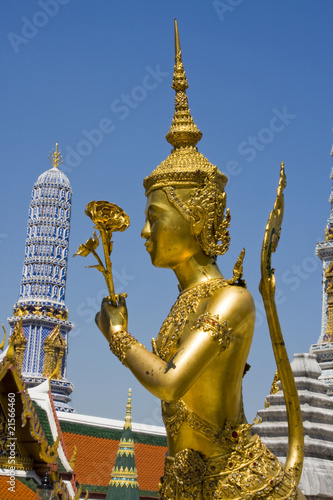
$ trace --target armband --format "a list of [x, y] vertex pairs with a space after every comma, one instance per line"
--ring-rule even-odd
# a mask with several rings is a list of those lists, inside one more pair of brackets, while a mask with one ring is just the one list
[[213, 315], [207, 312], [198, 317], [197, 321], [192, 328], [192, 330], [196, 329], [200, 329], [209, 334], [214, 341], [218, 342], [221, 348], [220, 353], [229, 347], [230, 344], [233, 337], [231, 333], [233, 329], [229, 327], [227, 322], [220, 319], [219, 315]]
[[111, 350], [126, 367], [125, 360], [127, 351], [134, 345], [138, 345], [142, 346], [131, 334], [126, 331], [122, 331], [122, 330], [113, 335], [112, 340], [109, 344]]

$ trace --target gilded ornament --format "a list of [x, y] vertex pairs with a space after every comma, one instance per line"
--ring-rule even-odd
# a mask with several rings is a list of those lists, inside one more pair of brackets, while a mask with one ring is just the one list
[[333, 258], [329, 263], [327, 268], [324, 273], [326, 280], [327, 307], [327, 322], [325, 334], [323, 338], [322, 342], [333, 342]]
[[43, 376], [51, 379], [55, 379], [62, 380], [62, 368], [63, 358], [67, 347], [66, 340], [64, 339], [60, 329], [60, 325], [57, 325], [50, 333], [46, 338], [44, 342], [44, 355]]
[[276, 370], [272, 384], [270, 394], [274, 394], [278, 393], [280, 389], [279, 390], [278, 382], [280, 381], [280, 377], [278, 371], [279, 370]]
[[200, 329], [205, 332], [209, 333], [214, 341], [218, 342], [221, 347], [219, 352], [221, 352], [228, 348], [232, 340], [232, 328], [228, 326], [227, 322], [221, 320], [219, 314], [213, 315], [207, 312], [198, 317], [198, 318], [191, 330]]
[[90, 217], [94, 223], [96, 229], [101, 230], [114, 232], [117, 231], [124, 231], [129, 227], [130, 221], [128, 216], [121, 208], [114, 204], [110, 203], [106, 201], [92, 201], [86, 206], [85, 211], [86, 215]]
[[6, 335], [6, 330], [4, 326], [4, 324], [2, 324], [2, 327], [4, 332], [4, 336], [2, 341], [0, 345], [0, 350], [3, 351], [5, 345]]
[[333, 229], [330, 223], [326, 226], [325, 231], [325, 241], [329, 241], [333, 239]]
[[261, 279], [259, 287], [260, 292], [263, 298], [274, 354], [286, 404], [288, 425], [288, 451], [285, 465], [285, 469], [291, 472], [297, 484], [300, 480], [304, 457], [304, 435], [302, 418], [299, 399], [295, 382], [289, 361], [279, 321], [275, 300], [275, 282], [274, 269], [271, 268], [271, 254], [276, 251], [277, 246], [280, 236], [284, 210], [284, 197], [283, 192], [286, 186], [286, 177], [284, 167], [284, 163], [282, 161], [280, 171], [280, 176], [277, 194], [273, 209], [270, 214], [266, 227], [262, 246], [261, 257]]
[[169, 361], [172, 356], [177, 350], [180, 344], [180, 339], [188, 320], [189, 315], [196, 312], [201, 300], [212, 296], [214, 292], [222, 287], [228, 286], [224, 278], [218, 278], [197, 285], [181, 292], [177, 300], [173, 306], [167, 318], [163, 323], [159, 333], [157, 341], [153, 338], [152, 343], [154, 352], [158, 354], [159, 357], [165, 361]]
[[23, 366], [24, 356], [27, 340], [24, 334], [22, 323], [22, 314], [19, 320], [15, 324], [12, 333], [9, 338], [8, 345], [7, 358], [9, 357], [15, 359], [21, 370]]
[[61, 155], [61, 151], [59, 150], [58, 152], [58, 143], [56, 143], [56, 147], [50, 154], [49, 159], [51, 162], [54, 168], [56, 168], [61, 164], [63, 163], [63, 159]]
[[241, 286], [246, 287], [246, 282], [243, 277], [243, 262], [245, 255], [245, 248], [243, 248], [239, 255], [239, 256], [234, 266], [233, 271], [233, 276], [231, 279], [227, 280], [227, 283], [231, 285], [236, 284], [240, 285]]
[[96, 251], [99, 244], [99, 238], [94, 230], [93, 238], [88, 239], [86, 243], [80, 245], [74, 256], [79, 255], [85, 257], [92, 253], [99, 264], [92, 266], [86, 266], [89, 268], [94, 268], [103, 273], [109, 292], [109, 300], [112, 305], [117, 305], [118, 297], [115, 293], [112, 272], [112, 266], [110, 257], [113, 247], [112, 236], [113, 232], [118, 231], [122, 232], [128, 228], [130, 223], [129, 217], [121, 208], [114, 204], [104, 201], [91, 201], [85, 208], [86, 215], [90, 217], [95, 224], [95, 228], [99, 231], [103, 247], [105, 262], [105, 266]]
[[75, 256], [79, 255], [83, 257], [85, 257], [96, 250], [99, 245], [99, 239], [96, 232], [94, 230], [93, 234], [93, 238], [89, 238], [86, 242], [85, 244], [81, 244], [78, 248], [78, 249], [74, 255]]
[[183, 485], [187, 489], [193, 485], [199, 484], [202, 480], [206, 471], [206, 465], [205, 461], [201, 458], [200, 454], [191, 449], [183, 449], [182, 451], [178, 452], [175, 456], [173, 464], [173, 473], [176, 479], [178, 484]]
[[[172, 457], [167, 457], [165, 463], [165, 471], [160, 487], [161, 499], [175, 499], [180, 500], [196, 498], [198, 500], [207, 500], [213, 498], [218, 498], [228, 500], [250, 500], [267, 499], [292, 500], [297, 498], [297, 489], [292, 475], [284, 470], [283, 466], [261, 441], [258, 436], [253, 436], [245, 446], [236, 446], [232, 453], [209, 458], [204, 457], [194, 450], [183, 450]], [[230, 432], [231, 437], [236, 443], [240, 429], [236, 428]], [[191, 478], [196, 477], [201, 481], [195, 479], [190, 481], [183, 480], [183, 475], [186, 471]]]
[[71, 457], [68, 462], [72, 470], [74, 471], [76, 459], [77, 453], [77, 448], [75, 444], [73, 448], [73, 452], [71, 456]]
[[120, 331], [113, 335], [112, 339], [109, 345], [111, 350], [126, 367], [125, 359], [126, 357], [126, 352], [134, 345], [142, 345], [129, 333], [124, 331]]

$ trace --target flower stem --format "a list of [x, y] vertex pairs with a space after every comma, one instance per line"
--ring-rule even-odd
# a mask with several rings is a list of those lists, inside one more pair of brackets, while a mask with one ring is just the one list
[[[113, 279], [112, 274], [112, 266], [110, 257], [109, 252], [109, 244], [111, 240], [108, 236], [106, 231], [103, 229], [99, 229], [101, 236], [103, 247], [106, 267], [106, 271], [104, 275], [106, 283], [108, 288], [110, 299], [112, 305], [117, 306], [117, 302], [115, 294]], [[111, 236], [112, 238], [112, 233]]]
[[105, 269], [105, 266], [104, 266], [102, 261], [99, 256], [95, 250], [92, 250], [91, 252], [95, 257], [100, 265]]

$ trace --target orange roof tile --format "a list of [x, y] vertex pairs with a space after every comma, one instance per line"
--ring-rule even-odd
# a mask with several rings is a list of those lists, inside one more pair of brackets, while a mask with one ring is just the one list
[[[118, 440], [109, 439], [76, 434], [67, 432], [63, 432], [63, 436], [69, 456], [73, 453], [74, 445], [77, 447], [77, 452], [74, 472], [79, 483], [92, 485], [107, 486], [110, 480], [112, 469], [114, 465], [119, 444]], [[135, 443], [134, 447], [135, 453], [136, 466], [138, 473], [138, 479], [140, 490], [157, 491], [160, 477], [163, 475], [164, 462], [164, 458], [166, 450], [165, 446], [159, 446], [140, 443]]]
[[139, 443], [135, 443], [134, 446], [136, 466], [138, 473], [138, 477], [139, 489], [144, 490], [157, 491], [160, 478], [163, 474], [164, 468], [164, 461], [167, 448], [165, 447]]
[[36, 500], [36, 493], [30, 489], [25, 485], [17, 478], [15, 480], [15, 493], [7, 489], [11, 486], [7, 481], [9, 481], [9, 476], [0, 476], [0, 500]]

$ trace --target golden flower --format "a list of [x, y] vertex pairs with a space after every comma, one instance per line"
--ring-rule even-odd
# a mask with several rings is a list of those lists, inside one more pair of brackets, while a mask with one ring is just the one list
[[99, 239], [95, 231], [94, 230], [93, 237], [93, 238], [88, 239], [85, 244], [81, 244], [76, 252], [73, 256], [75, 256], [79, 255], [85, 257], [87, 256], [94, 250], [99, 246]]
[[106, 201], [92, 201], [85, 207], [85, 212], [92, 220], [95, 224], [95, 228], [99, 230], [104, 230], [112, 232], [117, 231], [123, 231], [127, 229], [130, 223], [130, 220], [127, 214], [118, 206], [114, 204], [110, 203]]

